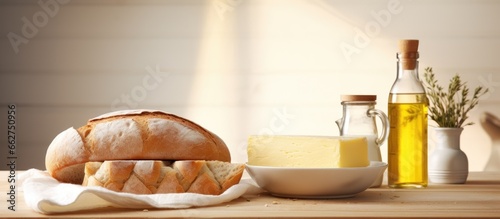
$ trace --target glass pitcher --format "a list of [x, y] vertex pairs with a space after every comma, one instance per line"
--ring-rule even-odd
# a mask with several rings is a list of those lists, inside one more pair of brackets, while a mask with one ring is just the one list
[[[376, 101], [376, 95], [341, 95], [341, 103], [343, 106], [343, 117], [336, 121], [341, 136], [363, 136], [367, 138], [368, 144], [368, 157], [370, 161], [382, 161], [380, 147], [385, 141], [389, 130], [388, 123], [388, 119], [385, 113], [379, 110], [375, 109]], [[381, 129], [380, 136], [377, 127], [375, 117], [379, 117], [383, 127]], [[383, 177], [382, 175], [371, 187], [377, 187], [381, 185]]]

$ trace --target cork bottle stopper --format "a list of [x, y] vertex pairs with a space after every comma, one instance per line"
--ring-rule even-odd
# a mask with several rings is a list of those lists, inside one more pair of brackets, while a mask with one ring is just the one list
[[417, 40], [400, 40], [399, 43], [399, 49], [401, 53], [412, 52], [418, 52], [419, 41]]
[[418, 52], [419, 40], [416, 40], [412, 39], [410, 40], [400, 40], [399, 43], [399, 56], [402, 61], [402, 63], [403, 69], [407, 70], [411, 70], [416, 68], [416, 65], [418, 56]]

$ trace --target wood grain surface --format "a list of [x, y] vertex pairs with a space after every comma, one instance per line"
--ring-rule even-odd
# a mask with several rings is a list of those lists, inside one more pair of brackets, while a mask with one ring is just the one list
[[[107, 208], [65, 214], [47, 215], [36, 213], [25, 204], [22, 191], [18, 190], [16, 198], [16, 212], [8, 210], [4, 200], [3, 202], [0, 217], [10, 218], [15, 217], [32, 218], [36, 217], [89, 218], [172, 218], [192, 217], [229, 218], [351, 218], [419, 218], [425, 217], [438, 218], [500, 218], [500, 172], [471, 172], [467, 184], [430, 184], [428, 188], [422, 189], [389, 189], [385, 184], [379, 188], [371, 188], [352, 198], [342, 199], [295, 199], [274, 197], [266, 193], [250, 196], [241, 197], [230, 202], [214, 206], [185, 209], [129, 209]], [[0, 190], [3, 195], [7, 193], [8, 185], [6, 180], [0, 180]], [[1, 179], [7, 179], [7, 172], [3, 170], [0, 174]]]

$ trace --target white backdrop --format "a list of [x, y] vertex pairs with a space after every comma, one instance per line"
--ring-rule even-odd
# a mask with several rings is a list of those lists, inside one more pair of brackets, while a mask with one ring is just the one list
[[[340, 94], [377, 94], [378, 100], [377, 107], [386, 112], [388, 92], [395, 78], [397, 41], [402, 38], [415, 38], [420, 40], [420, 68], [431, 66], [444, 84], [457, 72], [473, 87], [480, 85], [490, 88], [491, 93], [480, 100], [480, 104], [471, 114], [470, 121], [478, 123], [479, 116], [486, 110], [500, 116], [500, 65], [498, 53], [500, 49], [500, 2], [483, 0], [437, 1], [377, 0], [372, 1], [310, 0], [219, 0], [115, 1], [111, 0], [93, 1], [68, 0], [20, 1], [0, 1], [0, 103], [3, 114], [0, 119], [0, 142], [7, 142], [7, 104], [16, 104], [17, 169], [44, 168], [45, 150], [54, 136], [68, 127], [84, 125], [87, 119], [112, 110], [128, 108], [153, 108], [168, 111], [190, 119], [219, 135], [229, 146], [234, 162], [246, 162], [246, 137], [251, 134], [270, 134], [339, 135], [334, 121], [341, 116]], [[462, 148], [469, 157], [471, 171], [482, 170], [490, 154], [491, 141], [480, 125], [467, 126], [462, 136]], [[0, 161], [6, 163], [7, 146], [2, 146]], [[385, 162], [387, 150], [383, 144], [382, 153]], [[433, 145], [432, 129], [430, 131], [430, 150]]]

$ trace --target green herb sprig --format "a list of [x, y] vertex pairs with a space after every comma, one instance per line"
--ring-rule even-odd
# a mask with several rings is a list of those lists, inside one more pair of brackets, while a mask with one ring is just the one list
[[469, 117], [466, 115], [477, 105], [481, 96], [487, 93], [490, 89], [485, 89], [480, 86], [474, 89], [474, 92], [471, 99], [468, 99], [469, 93], [469, 89], [466, 82], [462, 82], [460, 76], [457, 74], [451, 79], [447, 91], [444, 90], [442, 86], [439, 85], [431, 67], [426, 67], [424, 74], [425, 81], [423, 81], [427, 96], [430, 102], [428, 113], [429, 113], [429, 117], [437, 123], [439, 127], [449, 127], [462, 128], [462, 127], [475, 124], [472, 122], [464, 123]]

